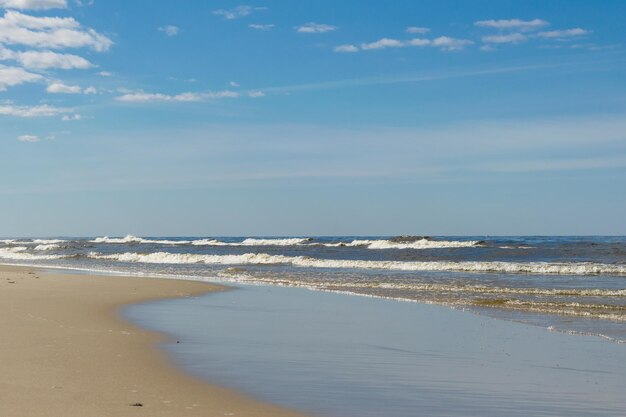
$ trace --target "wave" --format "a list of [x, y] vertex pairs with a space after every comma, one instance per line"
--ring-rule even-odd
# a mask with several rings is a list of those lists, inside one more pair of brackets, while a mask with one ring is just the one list
[[390, 249], [438, 249], [472, 247], [481, 246], [483, 241], [457, 241], [435, 240], [428, 238], [402, 239], [400, 238], [364, 240], [354, 240], [350, 242], [320, 243], [315, 241], [311, 238], [247, 238], [240, 242], [226, 242], [211, 238], [206, 238], [194, 240], [163, 240], [149, 239], [128, 235], [121, 238], [112, 238], [107, 236], [95, 238], [91, 243], [130, 244], [192, 245], [197, 246], [313, 246], [322, 245], [328, 247], [364, 247], [377, 250]]
[[456, 241], [434, 240], [424, 238], [413, 240], [414, 241], [388, 240], [354, 240], [349, 243], [337, 243], [325, 244], [325, 246], [334, 247], [349, 246], [364, 246], [370, 249], [440, 249], [451, 248], [474, 247], [479, 246], [483, 243], [480, 241]]
[[295, 238], [273, 239], [267, 239], [247, 238], [240, 244], [243, 246], [290, 246], [306, 244], [311, 242], [313, 240], [310, 238]]
[[0, 243], [7, 245], [27, 245], [38, 244], [36, 245], [42, 244], [46, 245], [47, 244], [55, 244], [67, 242], [66, 240], [56, 239], [29, 239], [25, 240], [15, 239], [0, 239]]
[[309, 238], [295, 238], [273, 239], [266, 239], [248, 238], [240, 242], [225, 242], [209, 238], [194, 240], [169, 240], [147, 239], [130, 235], [120, 238], [110, 237], [106, 236], [102, 237], [98, 237], [90, 241], [92, 243], [127, 244], [148, 244], [179, 245], [210, 246], [290, 246], [303, 244], [312, 240]]
[[92, 243], [98, 243], [121, 244], [137, 244], [141, 243], [148, 244], [179, 245], [189, 244], [193, 241], [185, 240], [157, 240], [149, 239], [138, 237], [131, 235], [127, 235], [122, 238], [113, 238], [106, 236], [102, 237], [98, 237], [90, 241]]
[[4, 259], [21, 260], [52, 260], [66, 258], [69, 256], [63, 255], [37, 255], [24, 252], [29, 248], [23, 247], [14, 247], [12, 248], [0, 248], [0, 258]]
[[66, 240], [58, 239], [32, 239], [32, 243], [35, 244], [42, 244], [46, 245], [51, 244], [56, 244], [68, 242]]
[[310, 238], [271, 238], [267, 239], [253, 238], [247, 238], [240, 242], [225, 242], [214, 239], [205, 239], [195, 240], [191, 242], [192, 245], [201, 246], [294, 246], [308, 244], [313, 240]]
[[182, 254], [163, 252], [150, 253], [146, 254], [128, 252], [124, 253], [107, 255], [95, 252], [91, 252], [87, 255], [93, 259], [112, 260], [124, 262], [150, 263], [159, 264], [197, 264], [195, 263], [226, 265], [249, 264], [269, 265], [270, 264], [289, 264], [291, 258], [286, 256], [250, 253], [239, 255], [211, 255], [189, 254]]
[[38, 251], [44, 251], [58, 249], [62, 247], [58, 244], [41, 244], [34, 247], [33, 250]]
[[626, 265], [591, 263], [547, 263], [531, 262], [527, 263], [509, 262], [443, 261], [407, 262], [397, 261], [349, 260], [322, 259], [300, 256], [271, 255], [262, 253], [249, 253], [238, 255], [218, 255], [184, 254], [161, 252], [143, 254], [130, 252], [106, 255], [92, 251], [88, 256], [95, 259], [102, 259], [129, 262], [167, 264], [192, 264], [201, 263], [205, 264], [228, 265], [250, 264], [255, 265], [284, 264], [299, 267], [345, 269], [374, 269], [404, 271], [455, 271], [460, 272], [503, 273], [550, 274], [571, 275], [610, 274], [621, 275], [626, 275]]

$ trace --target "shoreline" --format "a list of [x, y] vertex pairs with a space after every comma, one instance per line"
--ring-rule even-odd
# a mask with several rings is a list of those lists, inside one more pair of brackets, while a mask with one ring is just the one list
[[207, 383], [178, 369], [158, 347], [168, 336], [140, 328], [124, 319], [119, 312], [125, 306], [154, 300], [189, 297], [228, 289], [224, 286], [195, 281], [140, 277], [106, 276], [50, 272], [38, 267], [0, 265], [0, 327], [2, 334], [0, 341], [0, 387], [3, 399], [0, 403], [0, 415], [16, 415], [40, 416], [61, 415], [69, 417], [98, 416], [108, 417], [140, 415], [161, 416], [201, 416], [212, 415], [298, 417], [306, 414], [258, 401], [240, 392]]

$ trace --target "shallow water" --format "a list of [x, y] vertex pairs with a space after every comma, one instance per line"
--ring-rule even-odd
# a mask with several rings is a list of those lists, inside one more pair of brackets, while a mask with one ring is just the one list
[[312, 237], [258, 238], [155, 237], [149, 238], [127, 237], [20, 239], [0, 240], [0, 261], [6, 262], [152, 275], [186, 276], [201, 280], [223, 280], [241, 283], [262, 283], [440, 304], [473, 311], [499, 318], [516, 320], [569, 332], [597, 335], [619, 341], [626, 341], [626, 237], [395, 237]]
[[438, 306], [306, 291], [301, 289], [245, 285], [242, 289], [187, 299], [160, 301], [126, 308], [125, 315], [139, 325], [170, 334], [174, 339], [163, 347], [183, 369], [209, 381], [242, 390], [264, 400], [312, 412], [316, 415], [329, 417], [490, 416], [623, 416], [626, 409], [626, 346], [587, 336], [574, 337], [523, 324], [503, 321]]

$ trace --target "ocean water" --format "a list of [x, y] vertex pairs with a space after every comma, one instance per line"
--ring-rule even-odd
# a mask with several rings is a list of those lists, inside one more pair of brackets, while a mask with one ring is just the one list
[[626, 346], [591, 336], [573, 336], [525, 324], [508, 322], [439, 306], [314, 292], [299, 288], [236, 284], [239, 289], [196, 297], [160, 301], [126, 307], [123, 315], [140, 326], [168, 334], [171, 338], [163, 347], [179, 367], [201, 379], [243, 391], [265, 401], [306, 411], [321, 417], [453, 417], [625, 416], [626, 404], [623, 385], [626, 380]]
[[626, 342], [626, 237], [432, 237], [410, 236], [388, 237], [243, 237], [235, 238], [205, 237], [143, 237], [127, 236], [78, 238], [62, 237], [34, 239], [8, 238], [0, 239], [0, 262], [133, 274], [189, 277], [200, 280], [277, 285], [443, 305], [503, 319], [523, 322], [559, 331], [601, 336], [611, 340]]

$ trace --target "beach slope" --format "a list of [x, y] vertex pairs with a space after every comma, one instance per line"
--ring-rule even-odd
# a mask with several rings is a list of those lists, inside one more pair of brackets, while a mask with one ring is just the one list
[[156, 347], [163, 336], [140, 329], [122, 320], [117, 313], [121, 306], [155, 299], [191, 296], [224, 288], [199, 282], [131, 277], [76, 275], [44, 273], [33, 268], [0, 266], [0, 398], [0, 416], [58, 417], [173, 416], [259, 416], [283, 417], [302, 415], [295, 412], [263, 403], [236, 392], [199, 381], [173, 367]]

